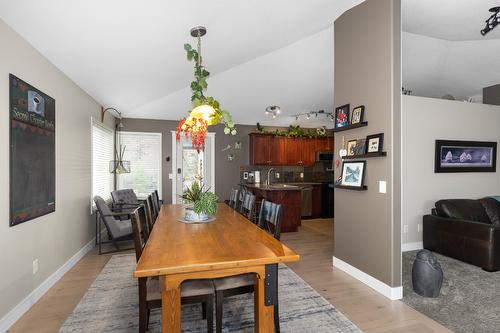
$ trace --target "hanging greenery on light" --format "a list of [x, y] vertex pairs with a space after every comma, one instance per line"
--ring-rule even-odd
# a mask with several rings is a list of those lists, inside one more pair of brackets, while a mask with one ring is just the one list
[[185, 132], [186, 138], [191, 138], [192, 144], [199, 152], [205, 149], [205, 141], [209, 126], [220, 124], [224, 124], [224, 134], [236, 135], [237, 133], [231, 114], [227, 111], [222, 109], [219, 102], [213, 97], [204, 95], [204, 91], [208, 87], [207, 80], [210, 74], [202, 64], [201, 47], [201, 37], [206, 34], [206, 28], [202, 27], [196, 27], [190, 30], [193, 37], [197, 37], [198, 41], [197, 49], [195, 49], [189, 44], [184, 44], [184, 48], [187, 54], [188, 61], [195, 61], [194, 72], [195, 79], [190, 85], [192, 92], [191, 100], [193, 108], [188, 117], [181, 119], [177, 127], [177, 140], [180, 141], [181, 132]]

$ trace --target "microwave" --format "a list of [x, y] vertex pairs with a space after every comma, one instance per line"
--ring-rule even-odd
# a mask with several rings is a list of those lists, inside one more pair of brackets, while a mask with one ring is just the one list
[[334, 153], [330, 151], [331, 152], [317, 152], [316, 155], [316, 160], [317, 162], [328, 161], [333, 161], [334, 157]]

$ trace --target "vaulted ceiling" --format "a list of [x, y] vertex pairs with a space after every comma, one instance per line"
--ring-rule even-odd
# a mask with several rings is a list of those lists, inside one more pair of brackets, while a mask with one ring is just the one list
[[500, 5], [499, 0], [402, 0], [403, 52], [403, 87], [412, 90], [414, 95], [439, 98], [445, 95], [451, 95], [460, 100], [466, 100], [470, 98], [475, 101], [482, 101], [482, 88], [500, 83], [500, 26], [483, 37], [479, 31], [484, 28], [486, 19], [491, 15], [489, 8]]
[[[237, 123], [254, 124], [258, 121], [271, 125], [287, 125], [295, 121], [291, 115], [303, 112], [322, 109], [333, 110], [333, 22], [341, 13], [363, 1], [359, 0], [264, 0], [246, 1], [224, 0], [213, 1], [191, 0], [151, 0], [147, 1], [113, 0], [60, 1], [56, 0], [1, 0], [0, 5], [0, 17], [76, 83], [104, 106], [116, 107], [127, 117], [162, 119], [178, 119], [190, 109], [188, 85], [192, 79], [193, 66], [186, 59], [182, 44], [196, 42], [189, 34], [190, 27], [203, 24], [209, 31], [202, 41], [204, 63], [210, 72], [208, 94], [218, 98], [226, 109], [231, 111]], [[280, 105], [285, 115], [273, 121], [263, 114], [267, 105]], [[316, 126], [326, 121], [300, 122], [306, 126]]]

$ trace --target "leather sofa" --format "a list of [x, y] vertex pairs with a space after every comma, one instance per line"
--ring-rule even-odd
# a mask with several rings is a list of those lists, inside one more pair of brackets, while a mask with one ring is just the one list
[[489, 197], [476, 200], [468, 199], [452, 199], [436, 201], [432, 214], [423, 216], [423, 245], [425, 249], [445, 255], [480, 267], [487, 271], [500, 271], [500, 202], [493, 198]]

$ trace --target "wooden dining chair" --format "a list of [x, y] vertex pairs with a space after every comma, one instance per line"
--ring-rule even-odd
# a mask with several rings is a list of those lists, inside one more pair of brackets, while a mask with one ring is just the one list
[[256, 197], [252, 193], [248, 192], [246, 193], [245, 193], [243, 202], [242, 207], [240, 211], [246, 218], [255, 223], [254, 214], [254, 209]]
[[[203, 318], [207, 320], [207, 329], [208, 333], [213, 333], [213, 302], [214, 288], [212, 280], [198, 279], [200, 280], [190, 280], [186, 281], [181, 284], [181, 304], [186, 304], [201, 303], [203, 311]], [[162, 301], [160, 287], [160, 281], [158, 277], [153, 278], [138, 278], [139, 296], [139, 332], [144, 333], [147, 331], [149, 324], [150, 310], [162, 307]], [[145, 221], [146, 215], [144, 206], [140, 206], [131, 214], [133, 237], [135, 247], [136, 261], [139, 261], [146, 242], [144, 236], [146, 232], [143, 227], [147, 225]]]
[[231, 191], [230, 198], [224, 202], [227, 204], [227, 205], [234, 209], [236, 208], [236, 205], [238, 201], [240, 189], [231, 189]]
[[[252, 273], [215, 279], [214, 281], [216, 300], [216, 333], [222, 333], [223, 304], [224, 297], [229, 297], [242, 294], [250, 293], [254, 292], [254, 274]], [[259, 226], [271, 233], [278, 241], [280, 238], [280, 232], [282, 216], [282, 206], [263, 199], [261, 205], [258, 221]], [[278, 301], [274, 306], [274, 324], [276, 333], [280, 333], [279, 310]], [[278, 277], [276, 277], [276, 288], [278, 288]]]
[[152, 195], [149, 195], [144, 202], [145, 211], [146, 215], [146, 219], [148, 227], [151, 233], [153, 227], [156, 220], [154, 217], [152, 204]]

